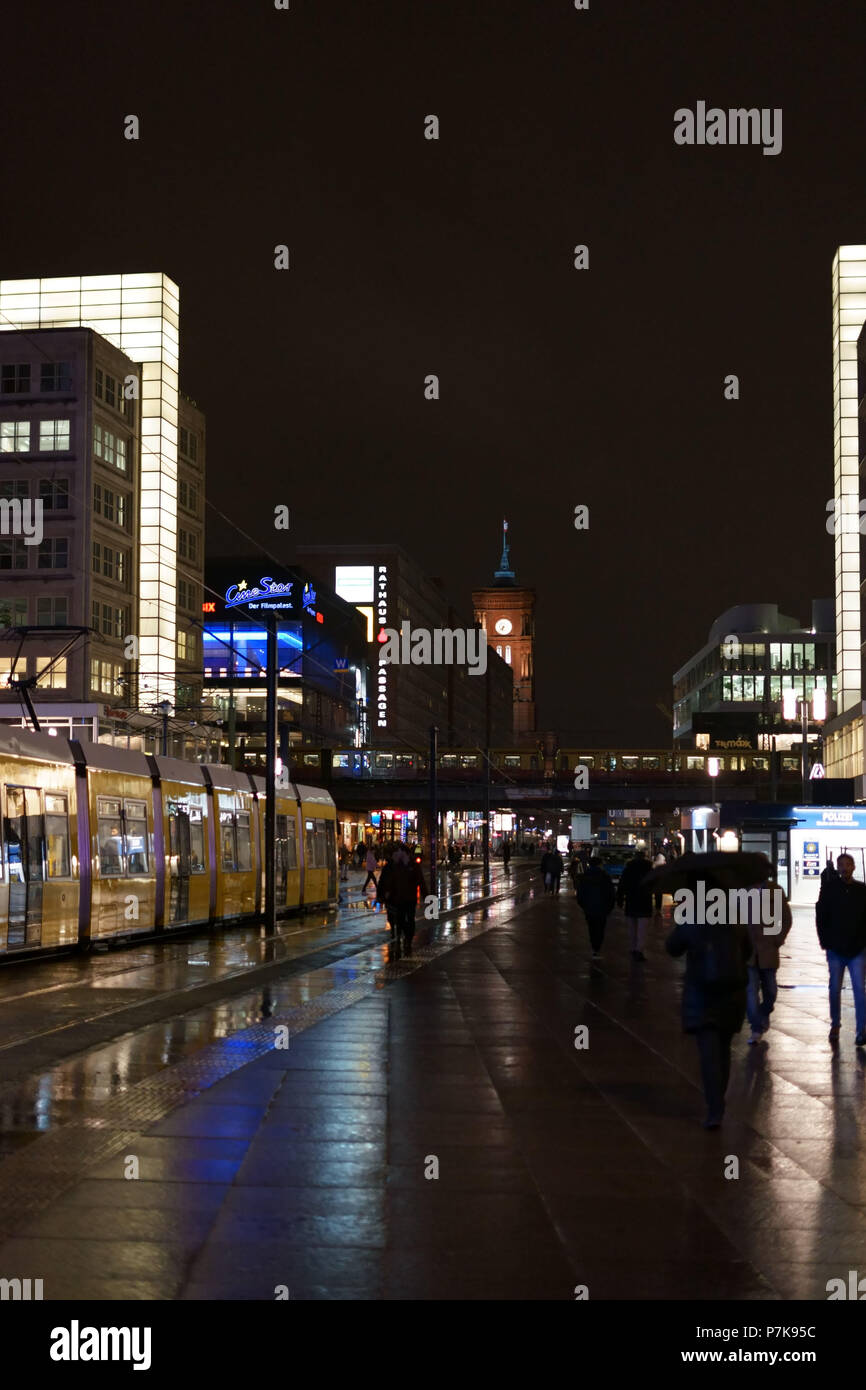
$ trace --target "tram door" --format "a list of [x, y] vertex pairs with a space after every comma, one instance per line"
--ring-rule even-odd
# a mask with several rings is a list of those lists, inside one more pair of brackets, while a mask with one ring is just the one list
[[186, 807], [177, 803], [169, 803], [170, 845], [170, 892], [169, 919], [170, 923], [186, 922], [189, 917], [189, 884], [191, 868], [191, 845], [189, 812]]
[[6, 858], [9, 869], [9, 911], [7, 943], [9, 947], [37, 946], [41, 943], [43, 883], [44, 879], [44, 828], [39, 789], [8, 787], [6, 795], [6, 816], [4, 824], [4, 837]]
[[335, 830], [334, 823], [322, 820], [318, 822], [325, 834], [326, 848], [327, 883], [327, 894], [329, 899], [335, 898], [337, 894], [337, 863]]

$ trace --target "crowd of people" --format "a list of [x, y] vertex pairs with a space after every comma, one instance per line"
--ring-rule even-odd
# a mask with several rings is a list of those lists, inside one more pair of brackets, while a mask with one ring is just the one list
[[[686, 957], [682, 996], [682, 1029], [695, 1037], [707, 1112], [704, 1127], [715, 1130], [723, 1121], [733, 1041], [748, 1017], [750, 1046], [764, 1040], [777, 999], [780, 950], [792, 927], [791, 909], [780, 886], [772, 879], [769, 862], [764, 859], [747, 889], [747, 920], [721, 923], [677, 921], [664, 942], [669, 955]], [[572, 847], [567, 871], [586, 921], [593, 961], [601, 957], [608, 919], [616, 906], [623, 911], [628, 930], [629, 951], [635, 964], [645, 962], [647, 938], [652, 920], [661, 921], [667, 855], [660, 851], [653, 860], [640, 848], [625, 865], [617, 884], [590, 849]], [[850, 979], [855, 1009], [855, 1046], [866, 1047], [866, 884], [854, 878], [855, 860], [845, 852], [824, 868], [816, 911], [817, 935], [829, 967], [830, 1047], [838, 1050], [841, 1030], [841, 993], [846, 972]], [[356, 868], [367, 870], [362, 892], [372, 883], [377, 901], [387, 912], [393, 955], [412, 955], [417, 905], [428, 895], [417, 845], [395, 842], [391, 844], [359, 844], [353, 855]], [[546, 895], [558, 895], [565, 870], [563, 857], [553, 844], [545, 846], [538, 866]], [[768, 889], [781, 908], [770, 924], [762, 919], [752, 888]], [[502, 857], [507, 870], [512, 851], [509, 841], [502, 842]], [[341, 872], [351, 856], [341, 851]]]

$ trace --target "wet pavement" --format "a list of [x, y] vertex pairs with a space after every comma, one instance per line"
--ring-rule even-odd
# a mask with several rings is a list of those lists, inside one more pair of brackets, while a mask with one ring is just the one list
[[[826, 1299], [826, 1281], [866, 1267], [866, 1166], [862, 1158], [866, 1056], [855, 1050], [851, 991], [844, 992], [842, 1046], [829, 1049], [826, 972], [810, 913], [799, 913], [782, 953], [779, 999], [766, 1040], [750, 1048], [745, 1028], [735, 1043], [727, 1116], [721, 1131], [705, 1132], [694, 1042], [679, 1031], [680, 964], [663, 953], [664, 926], [655, 927], [645, 963], [631, 961], [621, 916], [611, 917], [602, 961], [591, 961], [585, 925], [569, 888], [550, 900], [519, 865], [510, 889], [494, 877], [492, 903], [420, 926], [413, 958], [388, 965], [383, 924], [350, 907], [329, 922], [296, 924], [270, 944], [255, 931], [137, 948], [103, 960], [57, 963], [57, 978], [17, 966], [15, 1021], [3, 1014], [9, 975], [0, 972], [0, 1065], [23, 1058], [40, 1009], [54, 1046], [80, 1028], [115, 1028], [113, 1037], [1, 1083], [0, 1124], [8, 1152], [0, 1163], [0, 1277], [44, 1278], [45, 1299], [568, 1299], [583, 1285], [592, 1299]], [[49, 1001], [85, 989], [87, 967], [94, 971], [87, 1019], [75, 994], [68, 1028]], [[135, 1020], [136, 1003], [115, 993], [149, 995], [143, 1011], [174, 1007], [171, 1016]], [[587, 1047], [574, 1046], [580, 1026], [588, 1028]]]

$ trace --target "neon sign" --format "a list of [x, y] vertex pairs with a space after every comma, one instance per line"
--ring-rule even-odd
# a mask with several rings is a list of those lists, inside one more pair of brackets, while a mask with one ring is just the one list
[[[291, 609], [295, 606], [291, 596], [293, 581], [281, 584], [268, 575], [260, 579], [258, 587], [249, 588], [246, 579], [230, 586], [225, 595], [225, 607], [241, 605], [285, 609]], [[279, 601], [273, 602], [263, 602], [279, 595], [285, 596]]]
[[[386, 641], [385, 629], [388, 619], [388, 599], [387, 566], [381, 565], [377, 566], [376, 588], [376, 614], [380, 629], [378, 636], [378, 642]], [[378, 669], [377, 712], [377, 728], [386, 728], [388, 712], [388, 686], [387, 665], [382, 660], [381, 650]]]

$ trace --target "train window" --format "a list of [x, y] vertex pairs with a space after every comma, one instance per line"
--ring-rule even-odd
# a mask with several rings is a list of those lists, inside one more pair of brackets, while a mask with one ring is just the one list
[[622, 758], [622, 766], [624, 770], [633, 770], [639, 767], [640, 763], [640, 759], [637, 756], [625, 755]]
[[800, 760], [796, 758], [783, 757], [781, 761], [782, 769], [786, 771], [794, 771], [800, 768]]
[[189, 810], [190, 862], [190, 873], [204, 873], [206, 868], [205, 857], [203, 817], [201, 807], [191, 806]]
[[298, 869], [297, 833], [296, 822], [294, 816], [290, 817], [286, 817], [286, 834], [287, 850], [286, 865], [288, 869]]
[[45, 826], [47, 875], [48, 879], [69, 877], [69, 858], [68, 802], [66, 795], [45, 793]]
[[375, 766], [378, 768], [391, 768], [395, 762], [392, 754], [377, 754], [375, 760]]
[[148, 852], [146, 802], [127, 799], [124, 803], [124, 831], [125, 851], [127, 858], [127, 873], [131, 876], [146, 874], [148, 870]]
[[236, 871], [236, 853], [234, 815], [232, 811], [220, 811], [220, 820], [221, 867], [225, 871]]
[[503, 759], [503, 763], [505, 767], [520, 767], [520, 754], [506, 754]]
[[641, 758], [641, 766], [648, 769], [660, 769], [660, 758], [657, 756], [645, 756]]
[[251, 852], [250, 819], [249, 813], [237, 813], [236, 818], [237, 864], [238, 871], [244, 872], [251, 870]]
[[753, 757], [752, 762], [752, 768], [755, 770], [767, 770], [768, 766], [768, 759], [763, 757]]
[[457, 756], [453, 754], [442, 754], [440, 758], [440, 765], [442, 768], [457, 767]]
[[395, 765], [403, 767], [412, 767], [414, 762], [413, 755], [403, 754], [399, 754], [395, 756]]
[[303, 762], [305, 766], [318, 766], [320, 762], [320, 754], [316, 753], [307, 753], [303, 755]]
[[686, 757], [686, 766], [687, 770], [704, 770], [705, 764], [705, 760], [703, 756], [695, 756], [694, 755]]
[[478, 768], [478, 755], [459, 755], [459, 765], [463, 768]]
[[582, 764], [590, 768], [593, 768], [595, 764], [595, 759], [594, 755], [585, 755], [581, 754], [577, 759], [575, 765]]
[[349, 768], [349, 753], [338, 753], [333, 754], [332, 766], [342, 768]]
[[123, 875], [123, 849], [121, 803], [119, 798], [97, 797], [97, 836], [100, 872], [103, 877]]

